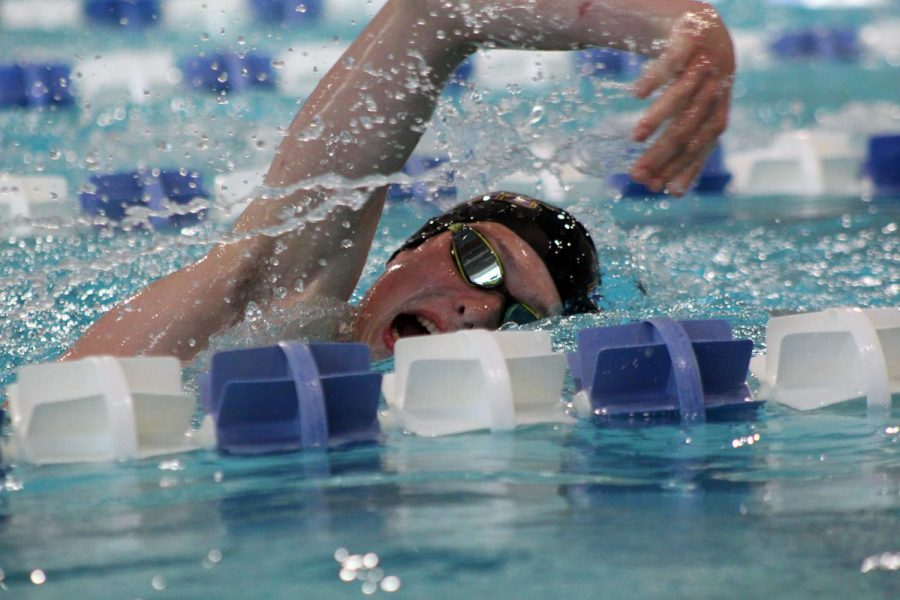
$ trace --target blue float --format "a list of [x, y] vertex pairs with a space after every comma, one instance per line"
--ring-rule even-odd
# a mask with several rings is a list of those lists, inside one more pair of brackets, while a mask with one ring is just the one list
[[451, 91], [460, 91], [466, 89], [468, 83], [473, 77], [475, 70], [475, 63], [471, 56], [465, 59], [455, 70], [450, 76], [447, 89]]
[[[415, 201], [431, 202], [446, 200], [455, 200], [457, 196], [457, 188], [453, 183], [456, 173], [451, 169], [439, 174], [438, 178], [441, 182], [436, 185], [431, 182], [418, 182], [389, 185], [386, 198], [388, 202]], [[422, 154], [414, 154], [407, 161], [402, 170], [404, 174], [416, 178], [421, 177], [452, 161], [448, 155], [435, 156]]]
[[630, 79], [638, 76], [647, 57], [634, 53], [615, 49], [599, 47], [582, 50], [575, 53], [575, 66], [578, 73], [584, 76], [611, 77]]
[[232, 454], [255, 454], [330, 447], [351, 443], [376, 441], [381, 435], [377, 415], [382, 374], [370, 371], [369, 348], [363, 344], [305, 344], [294, 342], [283, 342], [274, 346], [218, 352], [212, 358], [210, 371], [200, 376], [200, 397], [203, 410], [214, 419], [219, 451]]
[[[733, 175], [728, 170], [724, 163], [724, 154], [721, 146], [716, 146], [707, 159], [701, 173], [690, 190], [696, 194], [723, 194]], [[664, 196], [664, 192], [654, 192], [642, 184], [635, 181], [626, 173], [618, 173], [608, 177], [608, 184], [618, 191], [623, 198], [634, 198], [657, 197]]]
[[[105, 217], [114, 223], [125, 218], [130, 207], [140, 206], [155, 211], [166, 211], [165, 202], [184, 205], [197, 198], [209, 198], [209, 194], [203, 185], [201, 174], [197, 171], [185, 170], [140, 170], [100, 175], [95, 175], [90, 178], [91, 190], [80, 192], [79, 197], [83, 210], [87, 215]], [[192, 225], [205, 216], [205, 209], [182, 214], [150, 215], [149, 222], [156, 227], [182, 227]]]
[[874, 193], [878, 196], [900, 196], [900, 134], [870, 136], [868, 144], [868, 153], [865, 166], [865, 170], [873, 185]]
[[84, 14], [89, 21], [106, 25], [135, 29], [157, 25], [160, 20], [161, 11], [160, 0], [87, 0], [84, 5]]
[[633, 421], [637, 418], [675, 420], [687, 425], [717, 418], [731, 418], [752, 415], [763, 402], [753, 400], [746, 381], [753, 344], [750, 339], [734, 339], [730, 325], [724, 320], [677, 321], [667, 318], [653, 318], [640, 323], [582, 330], [578, 335], [578, 350], [567, 357], [577, 387], [587, 395], [594, 417], [609, 421]]
[[216, 52], [216, 53], [191, 56], [179, 62], [186, 82], [193, 88], [219, 93], [241, 92], [252, 88], [271, 89], [275, 87], [277, 79], [272, 63], [272, 56], [253, 52], [242, 53], [226, 52]]
[[71, 92], [70, 81], [70, 66], [59, 63], [48, 63], [46, 64], [22, 64], [0, 65], [0, 107], [12, 107], [45, 108], [70, 105], [74, 104], [74, 98]]
[[313, 22], [321, 18], [323, 11], [322, 0], [252, 0], [250, 4], [253, 14], [257, 20], [267, 23], [287, 24]]
[[858, 59], [862, 52], [858, 31], [854, 26], [818, 26], [809, 28], [785, 31], [769, 43], [769, 50], [777, 57], [794, 60], [820, 59], [842, 61], [852, 61]]

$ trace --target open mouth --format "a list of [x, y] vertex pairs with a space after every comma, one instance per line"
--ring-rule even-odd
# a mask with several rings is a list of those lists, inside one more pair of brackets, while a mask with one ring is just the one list
[[436, 323], [420, 314], [404, 313], [400, 313], [393, 320], [390, 328], [391, 346], [400, 338], [416, 336], [429, 335], [441, 333], [440, 329]]

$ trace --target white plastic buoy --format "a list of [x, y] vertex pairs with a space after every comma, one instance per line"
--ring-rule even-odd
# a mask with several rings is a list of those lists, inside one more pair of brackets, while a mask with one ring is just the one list
[[325, 18], [336, 25], [340, 25], [345, 27], [352, 24], [363, 25], [367, 23], [383, 6], [387, 0], [326, 0], [324, 8], [324, 14]]
[[738, 29], [730, 31], [732, 38], [737, 62], [741, 65], [741, 69], [761, 69], [768, 68], [772, 63], [772, 61], [768, 47], [767, 39], [759, 31], [751, 30], [743, 30]]
[[198, 446], [188, 435], [197, 400], [181, 390], [181, 365], [174, 357], [116, 358], [108, 356], [97, 356], [76, 361], [25, 366], [18, 370], [17, 383], [8, 388], [12, 433], [11, 457], [15, 460], [36, 464], [118, 461], [143, 458], [192, 450]]
[[250, 3], [246, 0], [170, 0], [164, 3], [162, 14], [162, 19], [166, 27], [193, 29], [211, 34], [219, 32], [224, 29], [226, 31], [238, 24], [248, 23], [251, 19], [248, 8]]
[[101, 98], [106, 102], [122, 99], [137, 103], [141, 103], [160, 95], [162, 90], [171, 88], [180, 82], [182, 77], [173, 53], [167, 51], [151, 52], [124, 51], [93, 55], [76, 63], [72, 71], [72, 81], [78, 96], [90, 101], [96, 101]]
[[8, 30], [17, 29], [24, 30], [28, 29], [51, 30], [80, 27], [84, 24], [83, 11], [83, 2], [77, 1], [43, 0], [4, 0], [0, 5], [0, 26]]
[[263, 184], [264, 178], [268, 167], [260, 167], [253, 169], [249, 169], [220, 174], [215, 176], [214, 185], [216, 202], [210, 213], [211, 218], [217, 222], [230, 223], [236, 220], [246, 208], [255, 198], [255, 193]]
[[346, 48], [345, 44], [336, 44], [327, 40], [320, 43], [306, 43], [293, 45], [290, 50], [281, 53], [273, 61], [281, 90], [285, 94], [303, 97], [308, 96], [313, 90], [320, 80], [340, 58]]
[[725, 163], [733, 175], [731, 186], [733, 193], [755, 195], [787, 195], [806, 196], [829, 195], [859, 195], [863, 189], [860, 174], [864, 152], [853, 145], [849, 136], [843, 133], [812, 130], [798, 130], [778, 135], [769, 147], [728, 154]]
[[397, 421], [404, 429], [421, 436], [439, 436], [483, 429], [506, 431], [520, 425], [548, 422], [571, 422], [561, 399], [561, 390], [566, 368], [565, 355], [553, 352], [548, 332], [490, 332], [482, 330], [467, 330], [449, 334], [405, 338], [398, 340], [395, 350], [395, 373], [385, 375], [382, 386], [391, 414], [388, 418]]
[[879, 19], [862, 27], [860, 31], [860, 37], [873, 54], [884, 59], [891, 65], [897, 65], [900, 60], [900, 19]]
[[74, 216], [77, 211], [75, 205], [68, 200], [67, 183], [63, 176], [23, 176], [0, 172], [0, 221], [21, 218], [31, 219], [57, 217], [65, 218]]
[[540, 87], [548, 84], [568, 81], [575, 76], [574, 60], [568, 52], [505, 50], [491, 49], [479, 51], [474, 55], [475, 66], [474, 79], [479, 87], [494, 90], [502, 90], [511, 84], [523, 87]]
[[767, 354], [751, 360], [751, 370], [761, 383], [759, 395], [799, 410], [810, 410], [865, 396], [870, 411], [884, 411], [890, 407], [891, 394], [900, 393], [900, 308], [867, 309], [851, 308], [835, 308], [813, 313], [775, 317], [767, 323]]

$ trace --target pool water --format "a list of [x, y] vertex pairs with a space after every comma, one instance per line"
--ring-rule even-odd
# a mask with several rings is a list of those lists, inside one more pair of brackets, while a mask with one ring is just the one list
[[[900, 403], [887, 418], [868, 417], [862, 400], [806, 414], [767, 403], [754, 420], [696, 426], [602, 427], [583, 419], [574, 425], [540, 425], [502, 434], [476, 433], [426, 440], [390, 430], [382, 445], [241, 459], [203, 452], [116, 465], [14, 466], [0, 485], [0, 596], [39, 598], [240, 598], [255, 597], [356, 598], [369, 595], [426, 598], [688, 597], [695, 598], [897, 598], [900, 591]], [[572, 350], [577, 330], [664, 314], [679, 318], [724, 318], [761, 353], [768, 316], [838, 306], [886, 307], [900, 305], [900, 202], [895, 199], [708, 196], [640, 201], [619, 200], [600, 176], [569, 177], [562, 160], [579, 143], [588, 144], [588, 173], [623, 167], [630, 153], [621, 133], [640, 105], [626, 99], [621, 84], [568, 82], [446, 97], [427, 143], [452, 155], [460, 199], [510, 181], [515, 172], [545, 170], [558, 173], [565, 204], [588, 225], [601, 252], [604, 312], [541, 322], [559, 350]], [[92, 173], [144, 166], [197, 168], [204, 172], [208, 188], [215, 173], [267, 164], [297, 98], [260, 92], [220, 99], [175, 87], [142, 103], [101, 97], [88, 106], [42, 113], [0, 111], [0, 172], [64, 175], [73, 196]], [[16, 366], [53, 359], [104, 311], [150, 281], [202, 255], [227, 227], [210, 221], [181, 230], [95, 228], [85, 217], [29, 223], [30, 232], [0, 223], [0, 385], [14, 382]], [[877, 130], [900, 130], [896, 63], [873, 57], [863, 64], [785, 65], [741, 72], [726, 152], [761, 143], [783, 129], [824, 125], [862, 137]], [[118, 48], [189, 50], [209, 44], [238, 44], [238, 33], [187, 27], [126, 36], [111, 31], [74, 31], [62, 38], [35, 32], [12, 32], [0, 41], [5, 55], [88, 56]], [[763, 35], [780, 27], [821, 22], [873, 23], [900, 15], [897, 5], [823, 12], [760, 2], [718, 3], [730, 26]], [[424, 202], [390, 205], [360, 289], [375, 279], [390, 249], [437, 208]], [[306, 39], [347, 42], [355, 29], [273, 30], [255, 25], [239, 32], [245, 47], [275, 49]], [[557, 152], [490, 152], [480, 140], [504, 140], [503, 148], [552, 147]], [[518, 178], [523, 192], [553, 193], [546, 181]]]

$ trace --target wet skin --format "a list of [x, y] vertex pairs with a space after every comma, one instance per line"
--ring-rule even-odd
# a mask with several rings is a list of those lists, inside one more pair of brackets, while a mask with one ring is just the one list
[[[430, 239], [416, 248], [402, 252], [389, 263], [385, 272], [366, 293], [360, 305], [360, 314], [357, 324], [357, 337], [372, 348], [374, 358], [383, 358], [391, 355], [397, 338], [412, 335], [423, 335], [475, 328], [497, 329], [507, 302], [502, 293], [473, 287], [465, 281], [457, 269], [450, 252], [450, 232], [444, 232]], [[499, 255], [505, 271], [504, 283], [511, 296], [535, 309], [542, 316], [549, 316], [561, 312], [561, 300], [546, 266], [529, 245], [511, 230], [497, 223], [478, 222], [469, 225], [486, 237]]]

